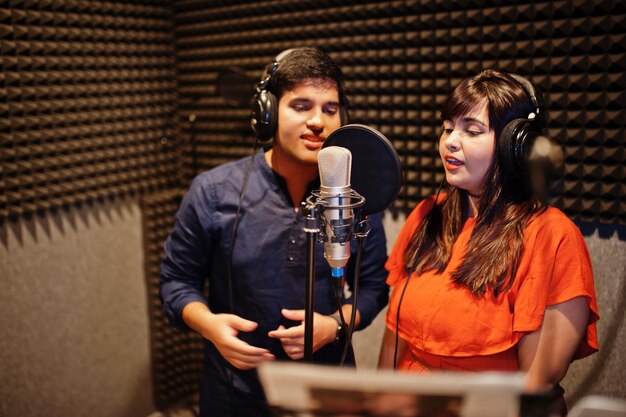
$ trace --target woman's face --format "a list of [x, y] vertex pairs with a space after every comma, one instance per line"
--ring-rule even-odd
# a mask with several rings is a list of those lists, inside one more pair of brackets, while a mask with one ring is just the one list
[[495, 145], [495, 132], [490, 129], [487, 103], [484, 99], [470, 111], [451, 120], [443, 120], [443, 132], [440, 138], [439, 150], [446, 172], [446, 179], [449, 184], [465, 190], [472, 194], [481, 194], [487, 173], [494, 159]]

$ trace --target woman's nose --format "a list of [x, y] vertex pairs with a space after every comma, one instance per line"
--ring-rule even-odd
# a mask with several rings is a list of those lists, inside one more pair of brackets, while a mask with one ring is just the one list
[[445, 144], [447, 148], [451, 151], [456, 151], [461, 148], [460, 147], [459, 141], [459, 137], [456, 130], [452, 130], [452, 131], [447, 137], [445, 141]]

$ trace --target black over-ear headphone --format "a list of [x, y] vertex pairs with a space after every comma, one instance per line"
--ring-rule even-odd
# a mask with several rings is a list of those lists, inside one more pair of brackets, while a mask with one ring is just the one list
[[[262, 79], [257, 85], [256, 90], [251, 109], [251, 126], [256, 135], [257, 140], [261, 143], [266, 143], [270, 141], [275, 134], [278, 124], [278, 100], [274, 94], [266, 89], [272, 76], [279, 70], [280, 62], [295, 49], [291, 48], [283, 51], [275, 57], [274, 62], [267, 67]], [[340, 101], [340, 115], [341, 125], [347, 124], [348, 120], [347, 110], [345, 108], [345, 98], [343, 94], [342, 85], [337, 85]]]
[[537, 136], [540, 136], [545, 126], [546, 119], [545, 108], [541, 95], [534, 87], [532, 83], [525, 78], [516, 74], [508, 74], [523, 88], [529, 98], [534, 110], [525, 118], [521, 118], [515, 119], [506, 124], [500, 135], [500, 139], [498, 143], [498, 154], [501, 167], [515, 177], [523, 177], [527, 158], [533, 143]]

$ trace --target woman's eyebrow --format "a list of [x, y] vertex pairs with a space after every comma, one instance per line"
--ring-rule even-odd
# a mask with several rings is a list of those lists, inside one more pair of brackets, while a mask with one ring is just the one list
[[487, 125], [480, 120], [472, 117], [466, 117], [462, 119], [464, 120], [462, 121], [467, 122], [475, 122], [480, 124], [486, 127]]

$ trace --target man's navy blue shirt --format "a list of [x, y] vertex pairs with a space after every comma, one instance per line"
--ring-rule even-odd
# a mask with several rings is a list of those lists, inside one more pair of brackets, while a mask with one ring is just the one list
[[[175, 225], [165, 244], [165, 256], [161, 265], [160, 290], [165, 312], [172, 325], [180, 329], [189, 330], [182, 319], [182, 309], [192, 301], [204, 302], [215, 313], [230, 313], [227, 269], [233, 229], [244, 174], [252, 157], [254, 163], [241, 208], [235, 243], [232, 253], [232, 281], [234, 314], [259, 324], [254, 332], [240, 332], [239, 337], [251, 345], [268, 349], [280, 360], [288, 360], [279, 340], [268, 337], [267, 333], [281, 325], [288, 327], [298, 324], [287, 320], [281, 315], [281, 309], [305, 309], [307, 237], [304, 231], [305, 218], [301, 210], [295, 211], [284, 180], [269, 167], [263, 153], [259, 151], [252, 156], [214, 168], [195, 178], [176, 215]], [[212, 344], [207, 341], [201, 404], [204, 413], [211, 409], [211, 415], [245, 415], [245, 409], [253, 415], [266, 407], [262, 390], [255, 370], [243, 371], [234, 368], [224, 360]], [[360, 328], [367, 326], [388, 302], [388, 288], [385, 281], [386, 242], [381, 215], [369, 215], [371, 230], [365, 241], [361, 265], [357, 306], [361, 319]], [[331, 281], [331, 270], [323, 256], [323, 244], [316, 244], [315, 312], [330, 315], [338, 309]], [[314, 353], [314, 363], [339, 363], [342, 347], [331, 343]], [[352, 255], [346, 268], [346, 282], [352, 283], [357, 244], [353, 241], [351, 245]], [[231, 385], [229, 375], [233, 371], [234, 395], [230, 391]], [[208, 300], [202, 295], [208, 282]], [[238, 409], [233, 412], [231, 401]], [[310, 184], [313, 189], [320, 184]]]

